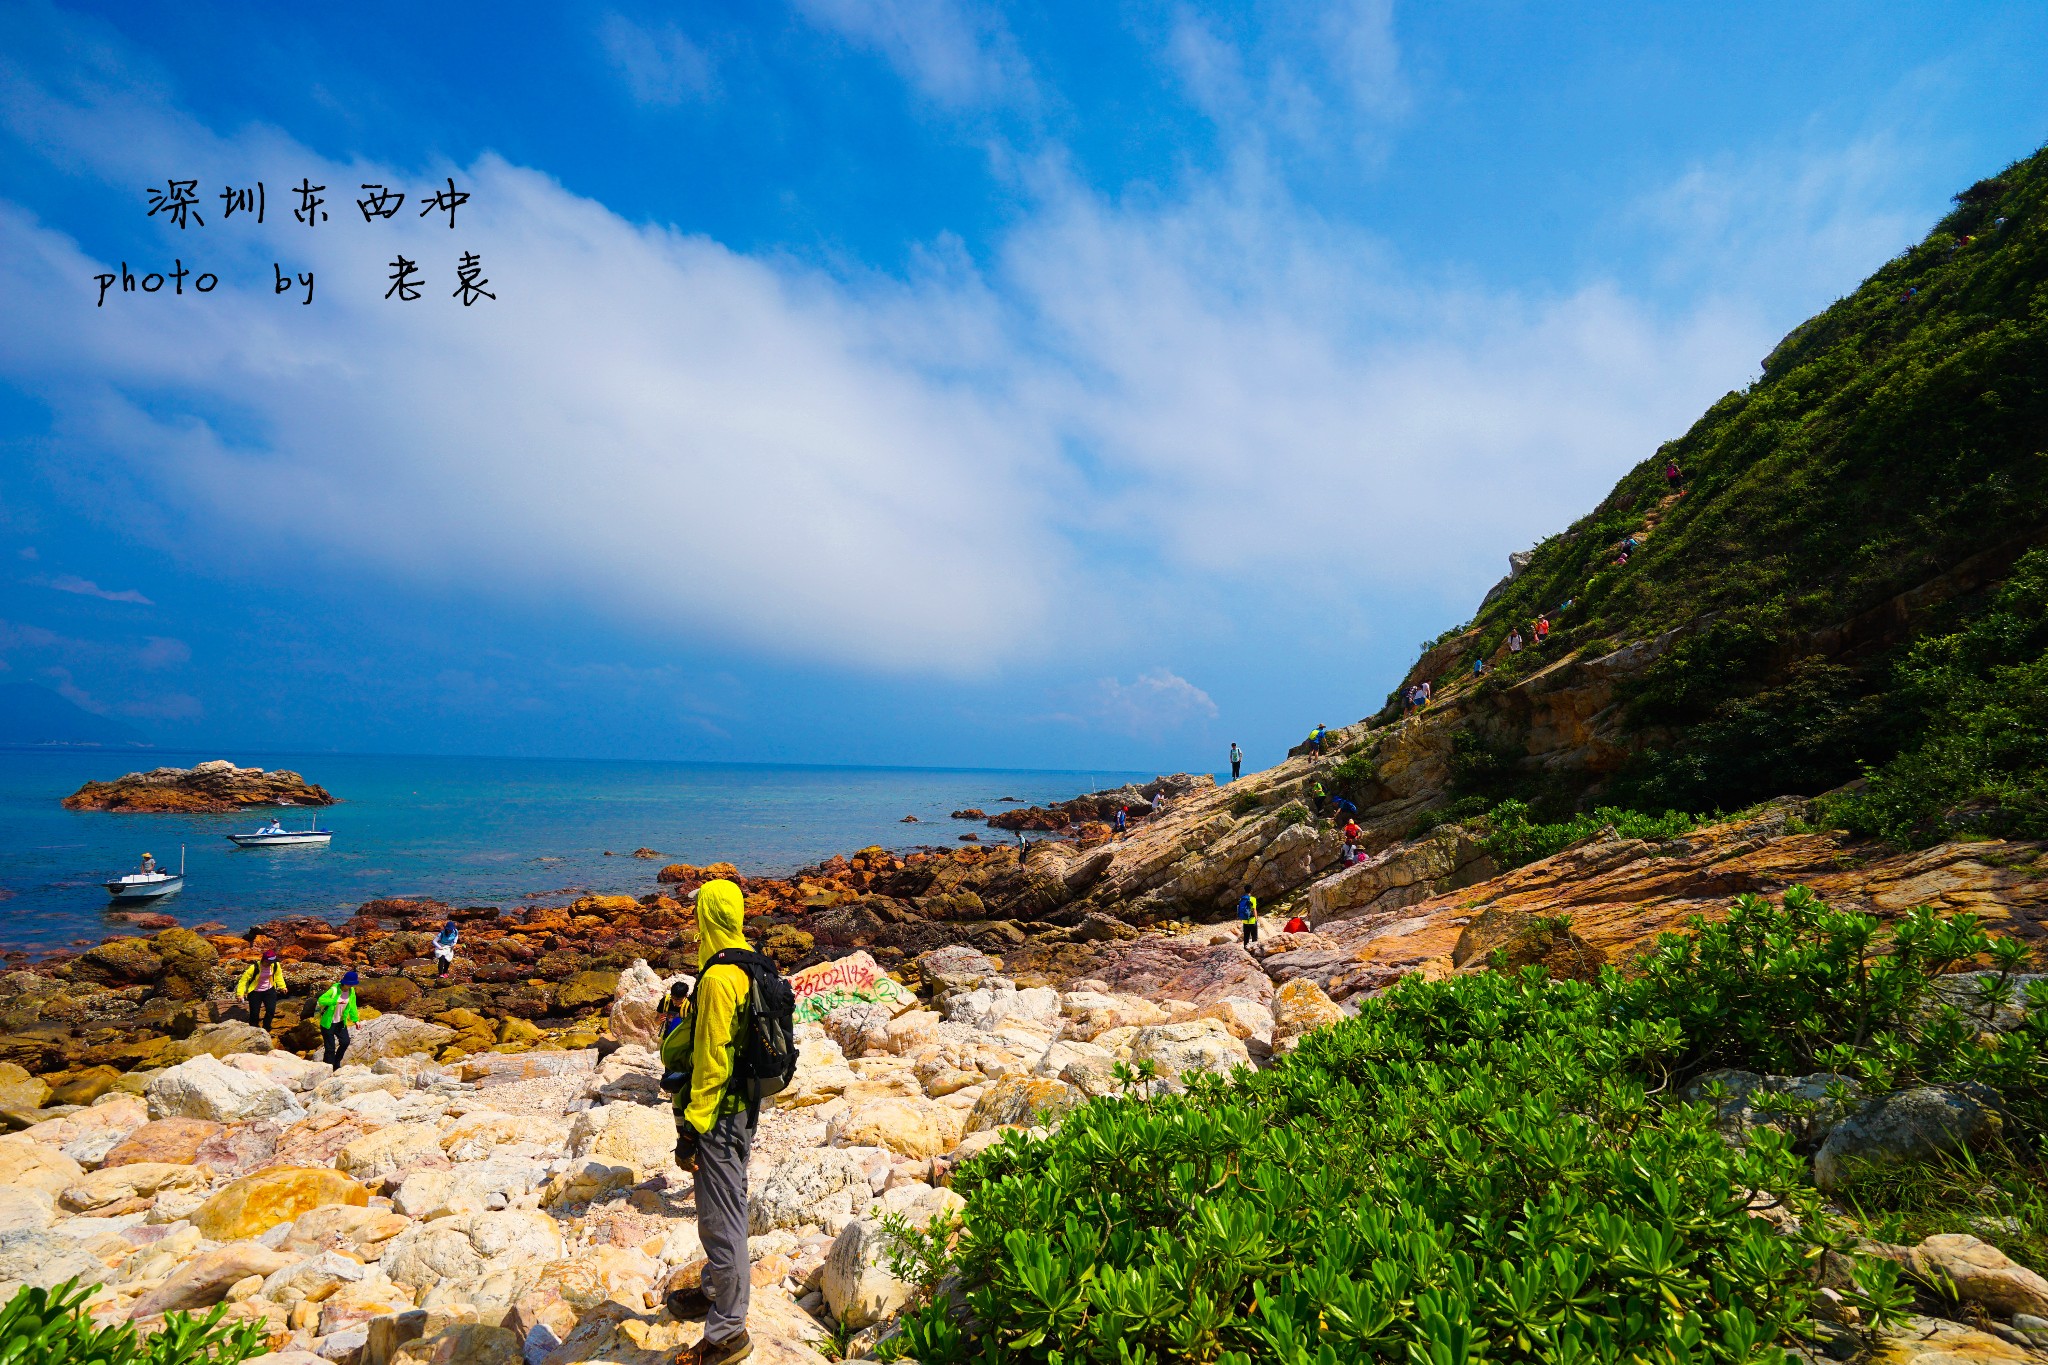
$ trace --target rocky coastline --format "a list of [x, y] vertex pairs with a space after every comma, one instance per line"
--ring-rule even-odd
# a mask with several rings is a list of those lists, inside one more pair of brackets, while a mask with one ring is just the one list
[[[669, 1162], [672, 1134], [651, 1051], [665, 982], [695, 967], [690, 890], [719, 875], [743, 886], [750, 939], [789, 971], [867, 955], [902, 988], [847, 1000], [804, 1025], [798, 1084], [764, 1116], [754, 1166], [754, 1334], [761, 1359], [799, 1363], [869, 1353], [915, 1291], [891, 1269], [881, 1220], [898, 1213], [915, 1225], [958, 1211], [953, 1173], [1009, 1131], [1041, 1132], [1086, 1099], [1129, 1093], [1118, 1067], [1146, 1063], [1169, 1090], [1192, 1073], [1263, 1067], [1399, 981], [1538, 963], [1554, 977], [1588, 978], [1740, 894], [1809, 884], [1835, 904], [1894, 920], [1923, 904], [1975, 913], [1997, 934], [2038, 942], [2048, 930], [2048, 847], [1983, 840], [1897, 854], [1805, 825], [1806, 803], [1786, 799], [1657, 844], [1599, 833], [1547, 859], [1502, 871], [1471, 826], [1415, 827], [1441, 785], [1448, 717], [1331, 733], [1328, 755], [1303, 754], [1227, 788], [1179, 777], [1036, 809], [1023, 843], [855, 853], [784, 878], [749, 878], [726, 864], [649, 866], [645, 892], [508, 907], [374, 900], [340, 923], [296, 916], [235, 936], [177, 927], [110, 941], [0, 976], [0, 1294], [77, 1275], [95, 1284], [94, 1317], [154, 1326], [166, 1311], [216, 1305], [263, 1328], [279, 1365], [663, 1361], [700, 1330], [665, 1313], [662, 1295], [702, 1272], [690, 1181]], [[1924, 1318], [1926, 1348], [1951, 1360], [2030, 1359], [2029, 1315], [2006, 1307], [1974, 1324]], [[348, 966], [361, 971], [364, 1022], [340, 1071], [320, 1065], [308, 1003]], [[1374, 774], [1356, 863], [1311, 797], [1345, 762]], [[249, 1025], [231, 989], [262, 947], [279, 949], [290, 988], [271, 1031]], [[1977, 1267], [2004, 1289], [2032, 1274], [1982, 1243], [1958, 1249], [1933, 1239], [1898, 1256]], [[454, 971], [436, 979], [428, 939], [449, 918], [463, 931]], [[1248, 949], [1229, 910], [1248, 888], [1266, 911]], [[1756, 1119], [1739, 1093], [1726, 1122], [1732, 1135]], [[1119, 838], [1102, 818], [1121, 807], [1131, 823]]]
[[136, 813], [230, 813], [250, 806], [329, 806], [337, 800], [325, 788], [308, 783], [297, 771], [239, 767], [228, 760], [212, 760], [187, 768], [161, 767], [145, 772], [133, 772], [109, 781], [89, 781], [61, 802], [66, 809]]

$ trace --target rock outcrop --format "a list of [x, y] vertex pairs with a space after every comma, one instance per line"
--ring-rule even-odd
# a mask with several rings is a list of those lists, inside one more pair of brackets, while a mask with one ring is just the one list
[[239, 767], [227, 760], [213, 760], [188, 768], [162, 767], [145, 772], [134, 772], [109, 781], [89, 781], [61, 803], [68, 809], [141, 813], [224, 813], [255, 806], [327, 806], [335, 800], [325, 788], [310, 784], [296, 771]]

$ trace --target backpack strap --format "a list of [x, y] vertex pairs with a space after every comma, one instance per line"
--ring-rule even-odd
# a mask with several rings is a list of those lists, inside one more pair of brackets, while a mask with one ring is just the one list
[[[748, 990], [736, 1020], [732, 1045], [733, 1057], [726, 1090], [730, 1093], [742, 1082], [740, 1067], [748, 1040], [741, 1025], [750, 1023], [757, 995], [755, 973], [759, 965], [770, 963], [762, 955], [747, 949], [722, 949], [702, 965], [704, 972], [715, 966], [727, 965], [739, 968], [747, 976]], [[759, 1101], [747, 1093], [746, 1104], [749, 1133], [758, 1127]]]

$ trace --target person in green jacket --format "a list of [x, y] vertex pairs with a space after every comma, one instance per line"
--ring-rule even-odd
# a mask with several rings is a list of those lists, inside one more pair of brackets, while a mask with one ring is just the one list
[[316, 1016], [323, 1038], [323, 1058], [329, 1066], [338, 1068], [350, 1044], [349, 1026], [360, 1022], [356, 993], [359, 977], [354, 969], [347, 970], [338, 983], [327, 988], [317, 999]]
[[678, 1136], [675, 1160], [684, 1170], [694, 1172], [699, 1231], [707, 1259], [699, 1292], [670, 1294], [668, 1304], [673, 1317], [705, 1316], [704, 1337], [679, 1356], [676, 1365], [730, 1365], [751, 1355], [751, 1343], [745, 1329], [750, 1293], [748, 1169], [752, 1137], [742, 1099], [730, 1089], [742, 1013], [749, 1001], [750, 983], [745, 971], [734, 965], [704, 966], [720, 950], [748, 948], [743, 931], [744, 899], [738, 886], [724, 878], [706, 882], [694, 896], [699, 940], [699, 980], [683, 1018], [662, 1040], [661, 1057], [665, 1073], [688, 1073], [673, 1102]]

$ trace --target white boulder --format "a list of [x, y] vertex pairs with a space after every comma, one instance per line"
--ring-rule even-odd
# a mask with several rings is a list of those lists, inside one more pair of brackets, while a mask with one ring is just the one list
[[146, 1084], [144, 1094], [150, 1119], [178, 1116], [198, 1118], [225, 1124], [268, 1118], [287, 1125], [305, 1117], [305, 1112], [289, 1088], [228, 1065], [206, 1053], [164, 1070]]

